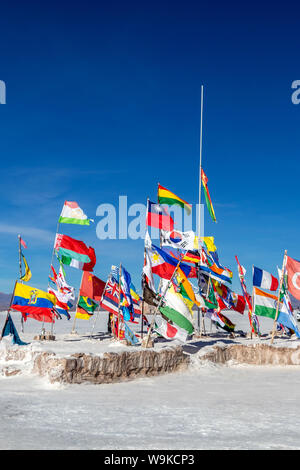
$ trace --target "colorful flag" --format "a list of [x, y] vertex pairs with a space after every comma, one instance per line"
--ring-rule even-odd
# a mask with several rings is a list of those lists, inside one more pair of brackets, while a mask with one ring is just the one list
[[48, 292], [56, 297], [56, 301], [55, 310], [56, 310], [58, 314], [67, 316], [68, 320], [70, 317], [69, 311], [73, 304], [72, 300], [74, 300], [74, 296], [73, 292], [71, 293], [66, 293], [61, 291], [57, 291], [49, 287]]
[[[205, 237], [200, 237], [202, 242], [203, 242], [205, 246], [207, 251], [210, 252], [215, 252], [217, 249], [214, 243], [214, 237], [212, 236], [209, 236]], [[198, 246], [197, 247], [198, 249]]]
[[253, 310], [252, 305], [252, 301], [250, 296], [247, 291], [245, 280], [246, 269], [240, 264], [237, 256], [235, 256], [237, 263], [238, 269], [238, 273], [240, 281], [242, 292], [248, 307], [248, 313], [249, 321], [251, 328], [252, 332], [259, 334], [259, 323], [258, 319]]
[[98, 306], [98, 304], [88, 297], [80, 295], [79, 299], [76, 313], [75, 317], [80, 319], [89, 320]]
[[219, 327], [230, 333], [232, 333], [233, 332], [235, 328], [235, 324], [234, 324], [224, 315], [217, 311], [216, 311], [211, 310], [206, 312], [205, 316], [209, 318]]
[[209, 255], [205, 251], [201, 246], [200, 253], [201, 259], [199, 265], [200, 272], [203, 272], [207, 274], [212, 278], [218, 281], [223, 282], [232, 283], [233, 274], [231, 270], [216, 263], [214, 259]]
[[300, 300], [300, 261], [294, 259], [288, 256], [286, 256], [286, 268], [288, 280], [288, 289], [292, 296], [298, 300]]
[[163, 306], [159, 308], [160, 312], [177, 326], [186, 330], [190, 334], [194, 331], [192, 315], [188, 307], [183, 300], [180, 294], [176, 293], [172, 285], [165, 291], [168, 284], [166, 280], [162, 280], [162, 292], [164, 293]]
[[156, 324], [154, 330], [155, 331], [160, 335], [167, 339], [177, 339], [182, 342], [186, 342], [188, 334], [186, 330], [176, 325], [173, 325], [160, 316], [157, 316], [155, 323]]
[[148, 199], [147, 211], [146, 224], [155, 228], [162, 229], [168, 231], [172, 231], [174, 228], [174, 222], [170, 215], [168, 214], [167, 210], [158, 204], [152, 202]]
[[88, 297], [97, 301], [100, 301], [104, 290], [105, 286], [106, 283], [99, 278], [97, 277], [93, 274], [89, 272], [85, 271], [83, 274], [80, 290], [80, 295], [87, 297]]
[[[58, 253], [58, 255], [78, 261], [79, 263], [86, 264], [91, 262], [90, 254], [91, 250], [81, 241], [72, 238], [66, 235], [60, 234], [56, 234], [54, 248]], [[65, 265], [69, 263], [63, 261]]]
[[23, 314], [24, 319], [26, 320], [26, 316], [30, 316], [37, 319], [41, 321], [45, 318], [45, 321], [52, 321], [53, 315], [52, 310], [56, 303], [56, 299], [54, 295], [48, 293], [30, 286], [17, 282], [15, 288], [14, 292], [14, 296], [12, 300], [11, 309], [19, 311]]
[[59, 218], [59, 223], [77, 224], [82, 225], [90, 225], [90, 221], [93, 219], [88, 219], [87, 217], [77, 203], [73, 201], [65, 201], [61, 214]]
[[253, 303], [254, 313], [259, 316], [263, 316], [275, 319], [276, 313], [277, 300], [277, 296], [267, 293], [256, 287], [254, 287], [253, 296]]
[[25, 274], [19, 279], [22, 281], [27, 282], [31, 279], [32, 275], [31, 271], [25, 258], [25, 257], [21, 251], [22, 258], [25, 266]]
[[194, 292], [193, 288], [191, 284], [184, 273], [180, 268], [180, 265], [175, 276], [180, 288], [180, 293], [183, 297], [183, 298], [188, 300], [197, 305], [198, 306], [200, 306], [200, 302], [197, 299]]
[[186, 263], [199, 264], [197, 263], [201, 262], [201, 258], [197, 251], [190, 251], [182, 252], [184, 251], [177, 248], [174, 248], [169, 246], [163, 245], [162, 249], [168, 254], [178, 260], [182, 259], [181, 260]]
[[[133, 305], [133, 303], [130, 290], [131, 282], [131, 277], [128, 271], [122, 266], [121, 267], [120, 274], [121, 274], [120, 278], [121, 296], [122, 305], [124, 305], [130, 310], [132, 309]], [[123, 297], [125, 302], [123, 304], [123, 302], [122, 295]]]
[[100, 306], [106, 310], [113, 314], [118, 314], [119, 308], [119, 285], [117, 281], [113, 278], [111, 277], [107, 282], [105, 290], [104, 290], [102, 299], [100, 303]]
[[213, 221], [216, 222], [216, 219], [214, 210], [211, 199], [208, 189], [207, 185], [208, 179], [203, 170], [202, 168], [201, 171], [201, 176], [202, 184], [204, 189], [204, 193], [207, 206], [209, 212]]
[[283, 295], [283, 302], [280, 304], [278, 317], [277, 320], [278, 323], [294, 331], [297, 337], [300, 338], [300, 332], [298, 328], [297, 323], [293, 315], [292, 309], [287, 295]]
[[191, 231], [182, 232], [173, 230], [174, 231], [169, 231], [161, 230], [161, 238], [162, 246], [171, 247], [181, 250], [189, 250], [193, 251], [195, 247], [194, 248], [195, 238], [195, 232]]
[[[162, 278], [167, 279], [171, 278], [178, 263], [177, 259], [171, 256], [164, 250], [159, 248], [154, 245], [150, 248], [146, 249], [146, 252], [150, 258], [152, 273], [156, 274]], [[188, 278], [190, 274], [192, 267], [184, 263], [180, 263], [180, 268]]]
[[270, 273], [257, 267], [253, 266], [253, 286], [259, 287], [265, 289], [273, 291], [275, 291], [278, 289], [279, 283], [277, 279]]
[[160, 204], [173, 205], [175, 204], [180, 206], [185, 209], [188, 214], [190, 214], [192, 209], [192, 206], [184, 200], [173, 193], [159, 184], [158, 187], [158, 200]]

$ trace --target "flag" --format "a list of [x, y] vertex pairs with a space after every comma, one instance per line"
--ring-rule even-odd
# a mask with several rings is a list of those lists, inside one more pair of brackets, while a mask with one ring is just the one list
[[84, 296], [80, 295], [79, 299], [76, 313], [75, 317], [80, 319], [89, 320], [98, 306], [98, 304], [91, 299], [86, 296]]
[[162, 246], [163, 251], [178, 260], [182, 260], [183, 262], [188, 263], [197, 264], [201, 262], [201, 258], [197, 251], [196, 250], [183, 252], [183, 250], [164, 245], [165, 246]]
[[172, 192], [165, 188], [159, 184], [158, 187], [158, 200], [160, 204], [172, 205], [176, 204], [180, 206], [185, 209], [188, 214], [190, 214], [192, 209], [191, 205], [181, 198], [177, 196]]
[[168, 214], [167, 210], [158, 204], [152, 202], [148, 200], [147, 210], [146, 225], [150, 226], [168, 231], [172, 231], [174, 228], [174, 222], [170, 215]]
[[[90, 249], [82, 241], [74, 239], [66, 235], [60, 234], [56, 234], [54, 248], [62, 258], [63, 255], [67, 258], [73, 259], [83, 264], [89, 263], [91, 262], [90, 253]], [[66, 261], [64, 264], [68, 264]]]
[[21, 277], [20, 278], [21, 281], [28, 282], [31, 278], [32, 276], [31, 271], [25, 258], [22, 252], [21, 253], [25, 267], [25, 274]]
[[249, 321], [251, 328], [252, 332], [256, 332], [254, 333], [259, 334], [259, 323], [258, 319], [253, 310], [252, 305], [252, 301], [250, 295], [248, 294], [245, 282], [245, 278], [246, 270], [239, 262], [237, 255], [235, 255], [235, 257], [237, 264], [238, 268], [238, 272], [242, 293], [244, 297], [248, 307], [248, 313]]
[[230, 333], [232, 333], [233, 332], [235, 328], [235, 324], [234, 324], [224, 315], [219, 312], [212, 310], [208, 310], [205, 314], [205, 316], [209, 318], [219, 327]]
[[177, 339], [182, 342], [186, 342], [188, 334], [186, 330], [175, 325], [173, 325], [160, 316], [158, 316], [155, 321], [156, 325], [154, 329], [157, 333], [167, 339]]
[[[201, 241], [204, 242], [205, 247], [208, 252], [215, 252], [217, 249], [214, 243], [214, 237], [212, 236], [208, 236], [206, 237], [200, 237]], [[198, 249], [198, 246], [197, 247]]]
[[128, 271], [122, 266], [121, 267], [121, 272], [120, 281], [121, 293], [125, 301], [123, 304], [131, 310], [133, 305], [130, 289], [131, 283], [131, 277]]
[[79, 269], [83, 271], [89, 271], [87, 272], [93, 271], [93, 269], [96, 263], [96, 257], [94, 248], [90, 247], [88, 249], [88, 255], [91, 261], [86, 263], [83, 262], [71, 257], [72, 256], [62, 254], [60, 260], [62, 264], [73, 267], [77, 269]]
[[232, 271], [228, 268], [222, 266], [214, 260], [211, 256], [207, 254], [203, 248], [201, 248], [200, 253], [201, 259], [199, 265], [200, 272], [203, 272], [210, 275], [210, 277], [218, 281], [223, 282], [232, 283], [232, 279], [233, 275]]
[[294, 259], [288, 256], [286, 256], [286, 269], [288, 281], [288, 289], [292, 296], [298, 300], [300, 300], [300, 278], [299, 280], [300, 272], [300, 261]]
[[[145, 250], [150, 258], [151, 267], [152, 273], [156, 274], [162, 278], [167, 279], [171, 278], [176, 267], [178, 263], [177, 259], [171, 256], [165, 251], [159, 248], [152, 244], [152, 247]], [[188, 278], [191, 273], [191, 267], [185, 263], [181, 263], [180, 268]]]
[[243, 295], [236, 294], [235, 292], [231, 292], [231, 296], [232, 302], [231, 309], [238, 312], [242, 314], [244, 314], [246, 307], [246, 301]]
[[120, 268], [118, 266], [112, 265], [111, 268], [111, 274], [114, 278], [115, 280], [119, 282], [119, 280]]
[[145, 283], [144, 285], [143, 292], [143, 298], [146, 303], [153, 306], [157, 306], [158, 305], [160, 300], [158, 295]]
[[52, 321], [53, 315], [52, 310], [56, 303], [56, 299], [54, 295], [48, 293], [30, 286], [17, 282], [15, 287], [14, 294], [12, 301], [11, 308], [12, 309], [19, 311], [23, 314], [24, 319], [26, 320], [26, 316], [30, 316], [41, 321], [45, 318], [44, 322], [45, 321]]
[[59, 218], [59, 223], [77, 224], [82, 225], [90, 225], [90, 221], [93, 219], [88, 219], [87, 217], [77, 203], [73, 201], [65, 201], [61, 214]]
[[124, 325], [124, 335], [126, 340], [132, 345], [134, 345], [138, 343], [139, 341], [135, 334], [134, 333], [125, 322]]
[[213, 221], [216, 222], [216, 218], [215, 215], [214, 210], [211, 199], [208, 189], [207, 185], [208, 179], [203, 170], [202, 168], [201, 170], [201, 174], [202, 186], [203, 184], [205, 198], [208, 210]]
[[265, 289], [273, 291], [277, 291], [279, 284], [278, 279], [268, 272], [257, 267], [253, 266], [253, 286], [256, 286]]
[[277, 300], [277, 296], [267, 293], [256, 287], [254, 287], [253, 298], [254, 313], [259, 316], [263, 316], [275, 319], [276, 313]]
[[180, 265], [175, 276], [180, 288], [180, 293], [183, 297], [183, 298], [188, 300], [197, 305], [198, 306], [200, 306], [200, 302], [197, 299], [194, 292], [193, 288], [191, 284], [184, 273], [180, 268]]
[[1, 339], [6, 336], [12, 335], [12, 342], [13, 344], [22, 345], [27, 345], [28, 343], [23, 342], [20, 338], [14, 324], [10, 314], [8, 312], [2, 331], [1, 335]]
[[161, 238], [162, 246], [171, 247], [176, 248], [180, 250], [194, 250], [195, 236], [195, 232], [191, 231], [182, 232], [173, 230], [174, 231], [169, 231], [161, 230]]
[[280, 304], [278, 317], [277, 320], [278, 323], [294, 331], [297, 337], [300, 338], [300, 332], [298, 328], [297, 323], [293, 315], [292, 309], [287, 295], [283, 295], [283, 302]]
[[25, 249], [27, 249], [27, 245], [23, 239], [22, 239], [20, 235], [19, 234], [19, 238], [20, 242]]
[[177, 326], [186, 330], [190, 335], [194, 330], [191, 313], [188, 307], [183, 300], [180, 294], [176, 293], [172, 285], [165, 291], [167, 285], [167, 281], [163, 279], [162, 284], [162, 290], [164, 293], [163, 306], [159, 308], [160, 312]]
[[93, 274], [89, 272], [85, 271], [83, 274], [80, 290], [80, 295], [87, 297], [88, 297], [97, 301], [100, 301], [105, 287], [105, 282], [100, 279]]
[[102, 299], [100, 303], [100, 306], [106, 310], [113, 314], [118, 314], [119, 308], [119, 285], [117, 281], [113, 278], [111, 276], [107, 282], [105, 290], [104, 290]]
[[71, 294], [62, 292], [63, 291], [57, 291], [49, 287], [48, 292], [56, 297], [56, 301], [55, 310], [56, 310], [58, 314], [67, 316], [68, 320], [70, 317], [69, 311], [72, 306], [72, 303], [70, 299]]

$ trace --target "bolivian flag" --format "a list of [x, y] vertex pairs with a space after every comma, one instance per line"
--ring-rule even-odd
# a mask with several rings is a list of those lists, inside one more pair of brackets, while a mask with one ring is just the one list
[[15, 288], [11, 308], [12, 309], [22, 312], [24, 314], [32, 314], [40, 316], [52, 316], [51, 310], [55, 306], [56, 302], [56, 297], [53, 295], [39, 289], [17, 282]]
[[179, 205], [186, 210], [188, 214], [190, 214], [192, 207], [191, 205], [184, 200], [173, 193], [159, 184], [158, 187], [158, 198], [159, 204], [163, 204], [172, 205], [176, 204]]
[[216, 219], [214, 210], [211, 199], [208, 189], [207, 185], [208, 179], [203, 170], [202, 168], [201, 171], [201, 178], [202, 184], [204, 188], [204, 193], [207, 206], [209, 212], [213, 221], [216, 222]]

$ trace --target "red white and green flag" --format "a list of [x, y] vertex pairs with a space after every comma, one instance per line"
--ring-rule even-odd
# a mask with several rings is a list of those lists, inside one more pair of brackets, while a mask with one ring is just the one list
[[[62, 259], [64, 257], [77, 262], [78, 266], [73, 266], [82, 269], [83, 264], [88, 264], [92, 262], [92, 258], [91, 254], [93, 250], [91, 247], [87, 247], [84, 242], [72, 238], [66, 235], [62, 234], [56, 234], [54, 248]], [[63, 263], [72, 265], [70, 261], [70, 263]]]
[[77, 202], [73, 201], [65, 201], [61, 214], [59, 218], [59, 223], [77, 224], [82, 225], [90, 225], [90, 221], [94, 221], [93, 220], [88, 218], [84, 213], [82, 209], [78, 206]]
[[164, 319], [160, 316], [156, 318], [156, 322], [155, 331], [162, 336], [167, 339], [174, 340], [172, 339], [177, 339], [182, 342], [186, 342], [188, 334], [186, 330], [176, 325], [172, 324]]

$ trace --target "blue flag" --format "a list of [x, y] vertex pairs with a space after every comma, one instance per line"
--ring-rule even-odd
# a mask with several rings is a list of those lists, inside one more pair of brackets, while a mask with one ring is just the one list
[[29, 344], [22, 341], [21, 340], [15, 327], [10, 314], [8, 314], [7, 317], [5, 324], [3, 328], [1, 337], [12, 335], [12, 340], [13, 344], [24, 345], [25, 345]]
[[124, 323], [125, 327], [125, 337], [128, 342], [133, 345], [137, 344], [139, 341], [135, 335], [131, 330], [126, 323]]

